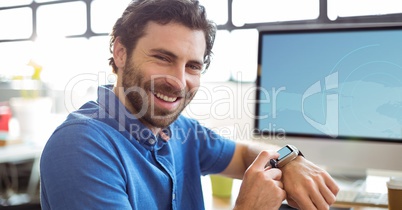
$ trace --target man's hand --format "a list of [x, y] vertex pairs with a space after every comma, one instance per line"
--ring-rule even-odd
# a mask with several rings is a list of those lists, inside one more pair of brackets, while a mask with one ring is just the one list
[[271, 169], [270, 167], [266, 168], [266, 164], [268, 163], [270, 159], [276, 159], [280, 156], [277, 152], [271, 151], [262, 151], [248, 168], [244, 174], [242, 183], [236, 203], [235, 210], [244, 209], [251, 209], [255, 210], [264, 209], [277, 209], [281, 206], [282, 202], [286, 197], [286, 193], [283, 189], [283, 185], [281, 181], [282, 173], [279, 169]]
[[289, 205], [302, 210], [328, 210], [330, 205], [334, 204], [339, 189], [337, 185], [330, 175], [325, 171], [304, 158], [300, 156], [286, 165], [281, 169], [283, 174], [282, 180], [287, 196], [287, 201]]

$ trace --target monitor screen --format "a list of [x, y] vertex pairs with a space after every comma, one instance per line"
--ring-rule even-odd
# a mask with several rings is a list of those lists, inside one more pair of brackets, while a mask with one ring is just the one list
[[256, 128], [260, 133], [293, 135], [337, 139], [360, 139], [377, 141], [402, 142], [402, 27], [362, 27], [360, 28], [314, 29], [298, 30], [268, 30], [259, 32], [259, 53], [258, 58], [259, 68], [257, 85]]
[[335, 173], [357, 175], [364, 175], [368, 169], [392, 170], [401, 171], [402, 147], [402, 25], [381, 25], [366, 26], [337, 25], [333, 26], [302, 26], [298, 28], [260, 29], [258, 51], [258, 70], [255, 118], [256, 138], [269, 141], [276, 144], [293, 144], [299, 148], [307, 158]]

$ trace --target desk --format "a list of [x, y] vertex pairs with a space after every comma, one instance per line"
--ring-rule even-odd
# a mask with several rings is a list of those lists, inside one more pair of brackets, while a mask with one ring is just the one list
[[42, 153], [44, 147], [47, 140], [55, 129], [59, 125], [63, 122], [66, 117], [66, 114], [51, 114], [51, 116], [45, 120], [40, 121], [41, 125], [38, 131], [37, 138], [38, 140], [27, 143], [13, 144], [1, 147], [0, 148], [0, 163], [15, 162], [29, 160], [34, 160], [32, 168], [28, 185], [27, 193], [32, 199], [36, 194], [40, 179], [39, 168], [40, 157]]
[[[240, 188], [241, 182], [241, 180], [234, 180], [233, 184], [232, 195], [230, 198], [221, 198], [213, 196], [212, 197], [212, 193], [211, 182], [209, 176], [203, 176], [201, 178], [203, 190], [205, 207], [206, 210], [232, 210], [234, 205]], [[353, 206], [353, 210], [387, 210], [388, 208], [373, 207], [363, 206], [353, 205], [335, 204], [334, 207], [339, 207], [352, 208]]]
[[42, 147], [27, 145], [29, 144], [17, 144], [1, 147], [0, 148], [0, 163], [15, 162], [27, 160], [34, 160], [30, 176], [27, 192], [29, 196], [33, 197], [39, 184], [39, 160], [43, 149]]
[[0, 163], [12, 162], [26, 160], [30, 159], [34, 159], [40, 156], [41, 153], [43, 148], [41, 147], [32, 146], [25, 144], [13, 144], [15, 145], [11, 145], [0, 147]]

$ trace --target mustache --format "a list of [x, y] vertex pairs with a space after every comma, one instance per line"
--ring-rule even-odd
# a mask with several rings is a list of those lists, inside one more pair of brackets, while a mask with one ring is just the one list
[[155, 84], [151, 86], [147, 86], [150, 87], [151, 92], [156, 93], [160, 93], [164, 95], [166, 95], [170, 97], [187, 98], [191, 98], [195, 93], [197, 91], [186, 90], [185, 88], [181, 89], [167, 84], [162, 83], [164, 84]]

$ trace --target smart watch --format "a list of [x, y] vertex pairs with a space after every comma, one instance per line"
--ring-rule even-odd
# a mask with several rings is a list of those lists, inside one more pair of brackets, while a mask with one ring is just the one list
[[301, 153], [302, 152], [295, 147], [296, 146], [290, 145], [288, 144], [277, 151], [280, 155], [278, 159], [272, 159], [270, 160], [270, 164], [272, 167], [273, 168], [280, 168], [284, 166], [288, 163], [293, 160], [298, 156], [305, 156]]

